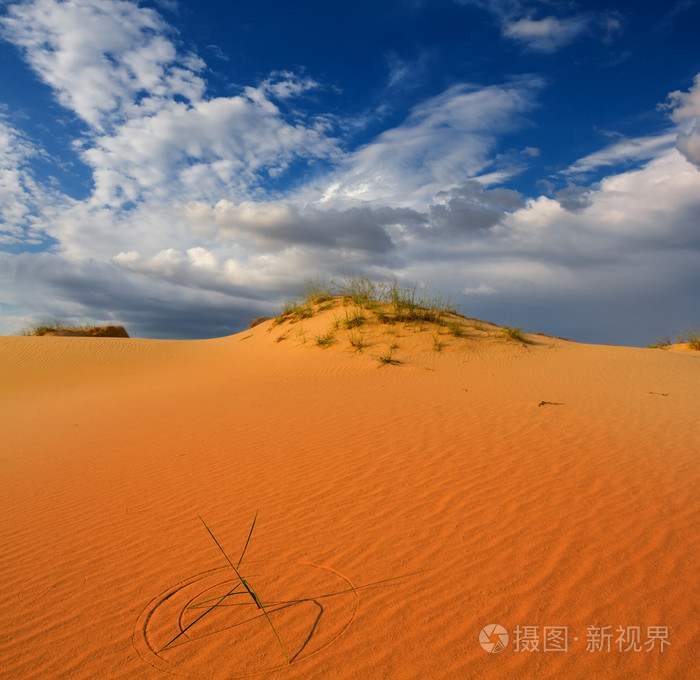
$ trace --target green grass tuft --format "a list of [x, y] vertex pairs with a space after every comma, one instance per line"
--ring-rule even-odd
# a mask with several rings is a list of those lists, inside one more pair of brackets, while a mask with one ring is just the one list
[[692, 330], [688, 330], [686, 334], [686, 341], [692, 349], [696, 350], [700, 350], [700, 335]]
[[332, 286], [325, 276], [319, 276], [314, 279], [307, 279], [304, 284], [301, 293], [302, 299], [308, 304], [320, 304], [332, 300], [334, 296]]
[[506, 339], [523, 343], [524, 344], [528, 344], [529, 342], [525, 336], [522, 331], [522, 327], [513, 327], [505, 326], [501, 328], [501, 330], [503, 335]]
[[357, 308], [353, 310], [352, 315], [349, 315], [347, 309], [345, 312], [345, 318], [342, 322], [343, 327], [348, 330], [360, 327], [365, 324], [366, 318], [361, 308]]
[[336, 342], [335, 335], [334, 331], [331, 330], [324, 334], [316, 335], [314, 338], [315, 345], [324, 348], [330, 347], [332, 345]]
[[355, 333], [354, 331], [349, 334], [349, 341], [352, 347], [354, 347], [356, 351], [362, 351], [367, 345], [364, 340], [364, 336], [362, 332]]
[[288, 300], [283, 303], [281, 312], [274, 320], [273, 325], [277, 325], [287, 321], [294, 322], [313, 317], [315, 312], [311, 304], [304, 303], [300, 303], [296, 300]]
[[401, 288], [395, 280], [386, 283], [382, 288], [382, 299], [390, 304], [391, 312], [394, 321], [413, 322], [429, 322], [442, 324], [445, 313], [454, 311], [454, 307], [449, 300], [444, 298], [439, 294], [431, 294], [426, 291], [418, 293], [417, 287], [409, 288]]
[[466, 336], [462, 324], [458, 321], [454, 320], [447, 323], [447, 328], [448, 332], [452, 334], [455, 337], [460, 338]]
[[362, 308], [366, 307], [377, 300], [378, 292], [377, 284], [363, 275], [352, 277], [345, 276], [342, 282], [337, 284], [333, 282], [339, 295], [343, 297], [345, 301], [351, 301], [358, 307]]
[[394, 358], [393, 351], [397, 346], [393, 345], [383, 354], [379, 355], [375, 357], [381, 365], [397, 365], [401, 363], [398, 359]]
[[650, 348], [664, 348], [670, 346], [672, 342], [671, 338], [667, 335], [657, 339], [655, 343], [649, 345]]
[[95, 327], [95, 324], [85, 323], [77, 323], [66, 321], [59, 319], [52, 319], [54, 320], [37, 322], [33, 323], [19, 331], [17, 335], [28, 336], [42, 336], [52, 332], [64, 330], [70, 330], [74, 331], [81, 330], [86, 330]]

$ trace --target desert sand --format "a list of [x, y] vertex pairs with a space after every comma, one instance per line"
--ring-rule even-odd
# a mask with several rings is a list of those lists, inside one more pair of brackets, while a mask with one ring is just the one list
[[[700, 352], [588, 345], [532, 334], [527, 344], [506, 339], [490, 324], [476, 329], [464, 319], [465, 338], [410, 324], [367, 327], [363, 351], [355, 351], [341, 326], [327, 349], [314, 343], [344, 312], [339, 303], [307, 320], [264, 323], [230, 337], [201, 341], [63, 337], [0, 337], [0, 480], [0, 674], [4, 679], [303, 678], [628, 679], [688, 679], [697, 677], [700, 658], [700, 493]], [[239, 589], [162, 651], [167, 643], [237, 582], [234, 572], [198, 517], [202, 517], [235, 565], [257, 510], [257, 522], [239, 570], [258, 593], [291, 661], [287, 662], [270, 626], [248, 595]], [[481, 646], [492, 647], [499, 639], [495, 623], [509, 633], [506, 649], [492, 654]], [[379, 362], [392, 343], [397, 364]]]

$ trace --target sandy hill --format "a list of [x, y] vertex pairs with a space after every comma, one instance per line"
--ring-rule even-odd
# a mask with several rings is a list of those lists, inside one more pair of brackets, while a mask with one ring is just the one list
[[[202, 341], [42, 337], [0, 337], [0, 413], [2, 437], [0, 513], [0, 666], [3, 678], [269, 678], [678, 679], [695, 677], [700, 652], [697, 631], [700, 572], [700, 431], [696, 412], [700, 394], [698, 353], [585, 345], [539, 335], [510, 338], [498, 327], [446, 314], [439, 325], [424, 319], [389, 319], [334, 298], [226, 338]], [[254, 587], [290, 658], [288, 664], [272, 629], [197, 516], [201, 516], [235, 566], [257, 510], [259, 514], [239, 572]]]

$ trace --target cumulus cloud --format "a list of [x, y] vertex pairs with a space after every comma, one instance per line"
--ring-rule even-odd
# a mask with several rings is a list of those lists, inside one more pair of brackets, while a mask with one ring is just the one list
[[244, 95], [195, 102], [189, 105], [174, 101], [153, 115], [131, 119], [83, 147], [80, 155], [93, 170], [94, 186], [93, 203], [112, 206], [145, 199], [165, 201], [173, 197], [186, 200], [196, 196], [213, 199], [226, 193], [240, 199], [249, 195], [259, 181], [272, 174], [284, 171], [294, 159], [327, 157], [336, 154], [335, 141], [324, 124], [287, 123], [279, 110], [259, 89], [246, 88]]
[[185, 208], [185, 213], [195, 231], [199, 233], [214, 233], [223, 238], [250, 243], [257, 249], [265, 248], [275, 250], [295, 245], [322, 246], [328, 248], [367, 251], [374, 253], [383, 253], [392, 248], [392, 243], [384, 227], [421, 223], [425, 218], [410, 209], [390, 208], [371, 210], [368, 206], [321, 210], [312, 206], [301, 208], [288, 202], [244, 202], [238, 205], [224, 199], [212, 207], [202, 202], [189, 203]]
[[32, 144], [0, 117], [0, 243], [16, 243], [25, 233], [31, 222], [36, 187], [32, 178], [26, 167], [27, 160], [38, 153]]
[[512, 21], [506, 21], [502, 26], [502, 32], [504, 36], [521, 42], [527, 49], [545, 53], [552, 53], [573, 41], [578, 36], [589, 26], [589, 19], [584, 16], [578, 16], [561, 19], [554, 17], [548, 17], [541, 19], [522, 18]]
[[291, 71], [284, 70], [282, 71], [274, 71], [260, 84], [260, 89], [275, 98], [282, 100], [288, 99], [292, 97], [297, 97], [308, 91], [321, 88], [320, 83], [308, 76], [302, 76]]
[[453, 0], [455, 4], [476, 6], [492, 15], [499, 26], [503, 37], [518, 42], [528, 51], [550, 54], [564, 47], [586, 33], [591, 33], [594, 27], [596, 36], [604, 42], [610, 42], [623, 30], [624, 20], [622, 15], [615, 10], [599, 11], [590, 11], [569, 16], [551, 16], [537, 17], [537, 12], [544, 6], [560, 13], [575, 7], [573, 3], [560, 3], [543, 0], [539, 3], [523, 0]]
[[91, 127], [100, 130], [109, 122], [133, 116], [136, 111], [152, 112], [175, 96], [194, 101], [202, 96], [204, 82], [198, 75], [204, 64], [199, 58], [190, 54], [180, 55], [176, 64], [177, 50], [168, 36], [169, 28], [157, 12], [124, 0], [34, 0], [10, 6], [2, 22], [3, 36], [22, 49], [28, 62], [41, 78], [52, 88], [61, 104], [76, 114]]
[[114, 207], [147, 199], [162, 201], [203, 197], [213, 200], [223, 194], [241, 199], [251, 194], [260, 179], [284, 172], [293, 160], [326, 157], [336, 152], [335, 139], [330, 135], [328, 118], [305, 120], [298, 114], [289, 122], [269, 97], [284, 101], [319, 86], [315, 80], [286, 71], [274, 72], [257, 87], [247, 87], [237, 96], [207, 98], [201, 73], [204, 63], [195, 55], [179, 50], [172, 39], [172, 31], [157, 12], [125, 0], [37, 0], [11, 6], [2, 21], [3, 36], [22, 49], [29, 64], [55, 93], [60, 103], [88, 124], [88, 132], [74, 143], [81, 158], [92, 170], [94, 186], [91, 205]]
[[588, 207], [591, 203], [591, 191], [589, 188], [569, 183], [565, 188], [560, 190], [555, 193], [555, 198], [562, 208], [571, 212], [578, 212]]
[[470, 181], [458, 188], [444, 192], [439, 192], [436, 196], [437, 202], [430, 206], [431, 231], [439, 230], [459, 234], [488, 230], [501, 222], [507, 212], [523, 207], [525, 203], [518, 191], [501, 188], [486, 190], [479, 182]]
[[667, 107], [671, 109], [671, 119], [681, 124], [682, 129], [678, 134], [676, 145], [678, 149], [688, 161], [700, 168], [700, 73], [694, 77], [694, 83], [688, 92], [675, 91], [669, 94], [669, 101]]
[[[454, 231], [429, 249], [430, 257], [421, 260], [413, 249], [426, 250], [425, 241], [405, 244], [407, 275], [453, 291], [461, 282], [465, 313], [507, 324], [526, 324], [533, 329], [583, 339], [630, 344], [633, 333], [653, 341], [662, 326], [674, 328], [674, 309], [683, 308], [691, 317], [700, 312], [700, 304], [693, 292], [700, 283], [700, 272], [697, 267], [700, 240], [697, 225], [700, 220], [700, 172], [672, 147], [637, 169], [611, 175], [583, 191], [583, 201], [573, 209], [564, 198], [540, 196], [527, 201], [522, 207], [504, 212], [497, 224], [487, 229], [471, 231], [456, 239]], [[648, 315], [652, 303], [656, 311], [653, 320]], [[490, 295], [476, 294], [494, 289]]]
[[262, 311], [273, 313], [277, 305], [260, 299], [261, 292], [270, 295], [269, 280], [267, 290], [249, 287], [241, 297], [235, 294], [242, 288], [188, 285], [187, 281], [154, 276], [139, 276], [111, 262], [102, 262], [90, 259], [78, 260], [51, 253], [27, 254], [13, 256], [0, 252], [0, 284], [5, 291], [2, 302], [9, 310], [0, 321], [0, 331], [6, 334], [12, 333], [38, 319], [52, 319], [58, 317], [66, 320], [123, 323], [133, 337], [181, 337], [196, 338], [224, 336], [238, 331]]

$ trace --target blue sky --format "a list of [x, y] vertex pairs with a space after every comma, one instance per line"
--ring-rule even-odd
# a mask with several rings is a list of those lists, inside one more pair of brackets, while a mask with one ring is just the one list
[[35, 320], [54, 318], [124, 323], [133, 336], [181, 338], [212, 337], [240, 331], [253, 316], [271, 313], [309, 277], [360, 273], [442, 291], [468, 315], [589, 342], [641, 345], [700, 326], [700, 48], [700, 1], [658, 3], [539, 0], [223, 1], [34, 0], [0, 3], [0, 333], [9, 334]]

